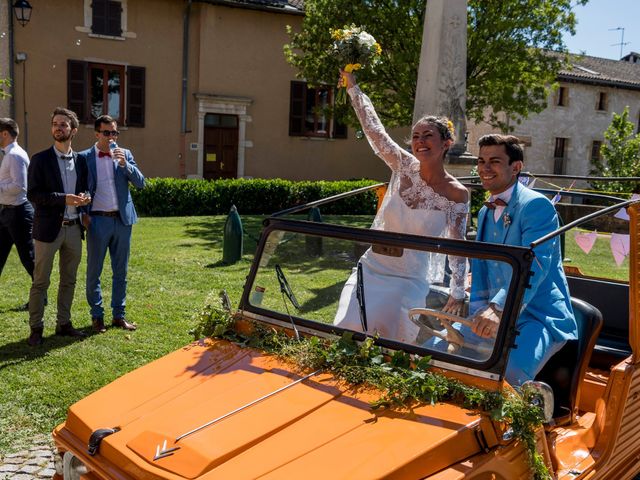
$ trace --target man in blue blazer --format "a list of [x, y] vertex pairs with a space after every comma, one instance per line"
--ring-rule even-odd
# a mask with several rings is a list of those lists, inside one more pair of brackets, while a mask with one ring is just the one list
[[[477, 240], [487, 242], [521, 246], [529, 246], [531, 242], [558, 228], [558, 216], [553, 204], [544, 196], [520, 184], [517, 180], [523, 165], [523, 152], [517, 137], [492, 134], [479, 138], [478, 173], [484, 188], [492, 194], [478, 215]], [[516, 324], [519, 334], [516, 340], [516, 346], [510, 353], [505, 376], [509, 383], [517, 385], [534, 378], [551, 356], [555, 353], [569, 340], [577, 338], [577, 329], [563, 268], [559, 240], [555, 238], [536, 247], [529, 287], [525, 291], [521, 311]], [[475, 312], [473, 334], [488, 339], [495, 337], [500, 322], [511, 274], [508, 266], [485, 260], [472, 260], [471, 313]], [[479, 339], [467, 338], [471, 342]]]
[[115, 142], [119, 134], [116, 121], [107, 114], [97, 118], [94, 125], [97, 142], [94, 146], [81, 153], [87, 158], [89, 191], [93, 200], [88, 213], [82, 220], [87, 232], [87, 267], [86, 296], [89, 304], [93, 327], [97, 333], [105, 332], [103, 300], [100, 279], [107, 250], [110, 255], [112, 271], [112, 325], [127, 330], [136, 330], [136, 325], [126, 320], [125, 311], [127, 275], [131, 239], [132, 225], [138, 220], [129, 188], [130, 183], [139, 188], [144, 187], [145, 178], [138, 168], [130, 151], [119, 147]]

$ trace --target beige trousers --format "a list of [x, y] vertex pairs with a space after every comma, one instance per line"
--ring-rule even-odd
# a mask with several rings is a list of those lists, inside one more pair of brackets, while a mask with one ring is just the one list
[[50, 277], [56, 252], [59, 252], [59, 265], [60, 279], [57, 300], [57, 325], [63, 325], [71, 322], [71, 308], [75, 289], [77, 273], [82, 254], [82, 248], [81, 229], [79, 225], [63, 226], [55, 240], [51, 243], [34, 240], [35, 254], [35, 265], [33, 279], [29, 299], [29, 322], [31, 329], [43, 328], [44, 301], [50, 282]]

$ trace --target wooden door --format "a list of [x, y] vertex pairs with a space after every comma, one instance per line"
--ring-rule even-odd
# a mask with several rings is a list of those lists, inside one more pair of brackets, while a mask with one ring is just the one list
[[233, 178], [237, 178], [238, 140], [238, 118], [234, 115], [212, 114], [206, 114], [205, 119], [204, 138], [203, 161], [203, 177], [206, 179]]

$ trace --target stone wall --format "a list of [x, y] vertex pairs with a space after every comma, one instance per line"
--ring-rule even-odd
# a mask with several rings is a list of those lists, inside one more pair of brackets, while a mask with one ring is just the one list
[[[566, 106], [557, 106], [556, 94], [549, 95], [547, 108], [538, 114], [533, 114], [518, 125], [514, 125], [513, 134], [519, 137], [525, 145], [525, 170], [537, 173], [554, 173], [554, 157], [555, 139], [559, 137], [568, 139], [566, 150], [565, 175], [589, 175], [591, 167], [591, 152], [593, 141], [604, 141], [604, 132], [611, 122], [613, 112], [620, 113], [629, 105], [629, 118], [636, 126], [636, 132], [640, 118], [640, 91], [575, 83], [561, 82], [560, 86], [564, 87], [567, 97]], [[475, 124], [469, 123], [469, 152], [478, 155], [477, 140], [486, 133], [497, 133], [497, 130], [485, 123]], [[600, 92], [605, 92], [607, 100], [605, 110], [597, 110], [596, 105]]]

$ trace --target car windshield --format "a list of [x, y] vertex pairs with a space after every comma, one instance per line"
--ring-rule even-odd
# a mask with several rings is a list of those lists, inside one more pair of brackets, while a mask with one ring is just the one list
[[[268, 321], [276, 319], [286, 326], [294, 325], [296, 329], [341, 334], [347, 330], [376, 337], [381, 345], [423, 355], [431, 355], [434, 359], [484, 371], [501, 370], [504, 345], [509, 344], [512, 318], [521, 294], [522, 271], [528, 271], [527, 249], [437, 238], [419, 237], [375, 231], [283, 220], [270, 220], [263, 233], [243, 297], [243, 310], [255, 313], [257, 318]], [[506, 294], [505, 311], [499, 331], [485, 338], [477, 337], [470, 329], [470, 319], [478, 309], [487, 308], [487, 298], [498, 294], [499, 290]], [[442, 312], [450, 296], [452, 286], [463, 299], [460, 314], [456, 316]], [[491, 262], [491, 279], [484, 273]], [[452, 264], [458, 274], [452, 275]]]

